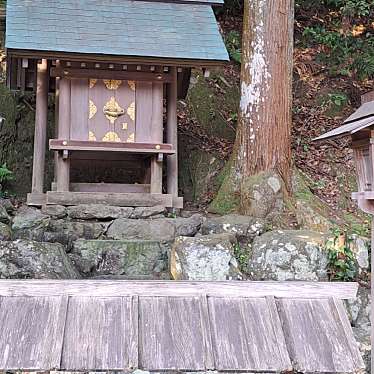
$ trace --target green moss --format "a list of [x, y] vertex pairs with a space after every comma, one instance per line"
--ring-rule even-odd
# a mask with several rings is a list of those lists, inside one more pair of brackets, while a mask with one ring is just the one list
[[221, 182], [217, 195], [209, 207], [209, 212], [223, 215], [235, 212], [239, 210], [240, 203], [240, 199], [233, 178], [232, 167], [230, 162], [228, 162], [220, 174], [217, 178], [217, 182]]
[[217, 72], [209, 78], [204, 78], [203, 74], [197, 74], [193, 77], [190, 91], [187, 98], [188, 110], [190, 118], [194, 119], [200, 124], [207, 134], [207, 135], [226, 139], [234, 141], [238, 107], [240, 96], [239, 87], [235, 84], [228, 84], [223, 76], [222, 72]]

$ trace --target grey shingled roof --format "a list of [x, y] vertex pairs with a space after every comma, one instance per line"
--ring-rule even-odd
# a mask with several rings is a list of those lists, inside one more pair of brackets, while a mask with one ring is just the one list
[[229, 57], [218, 28], [214, 13], [209, 3], [203, 4], [206, 0], [196, 3], [192, 1], [186, 3], [115, 0], [7, 0], [7, 17], [6, 48], [13, 50], [22, 50], [126, 56], [134, 56], [194, 60], [227, 61]]
[[322, 135], [315, 139], [313, 139], [317, 141], [330, 139], [343, 136], [351, 135], [359, 131], [369, 127], [374, 126], [374, 101], [365, 103], [354, 113], [345, 121], [343, 125]]

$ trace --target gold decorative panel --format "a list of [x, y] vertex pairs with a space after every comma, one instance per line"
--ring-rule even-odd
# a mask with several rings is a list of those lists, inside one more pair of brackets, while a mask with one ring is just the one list
[[107, 142], [121, 142], [121, 140], [118, 135], [118, 134], [112, 131], [111, 131], [107, 133], [106, 134], [103, 138], [102, 141]]
[[107, 89], [112, 90], [116, 90], [121, 86], [122, 82], [121, 80], [104, 80], [104, 83], [107, 88]]
[[112, 98], [104, 105], [103, 111], [106, 117], [110, 122], [112, 124], [114, 124], [117, 119], [126, 112], [123, 108], [122, 109], [114, 97], [110, 97]]
[[97, 82], [97, 79], [90, 79], [89, 82], [89, 87], [90, 89], [94, 88]]
[[134, 120], [135, 122], [135, 112], [136, 114], [135, 102], [132, 102], [128, 109], [127, 108], [127, 113], [133, 122]]
[[133, 132], [128, 138], [126, 142], [129, 143], [134, 143], [135, 141], [135, 135]]
[[96, 141], [97, 140], [95, 134], [91, 131], [89, 131], [89, 141]]
[[95, 116], [97, 112], [97, 108], [93, 101], [91, 100], [89, 100], [89, 119], [91, 119]]
[[128, 84], [131, 90], [134, 91], [136, 90], [136, 85], [135, 81], [128, 81]]

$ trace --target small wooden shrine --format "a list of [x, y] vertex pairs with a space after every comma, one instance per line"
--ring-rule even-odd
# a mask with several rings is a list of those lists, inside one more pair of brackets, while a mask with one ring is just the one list
[[354, 158], [356, 166], [358, 191], [352, 194], [352, 198], [358, 202], [360, 209], [370, 214], [374, 214], [374, 162], [374, 91], [362, 96], [362, 106], [346, 120], [342, 126], [327, 133], [317, 138], [318, 141], [327, 140], [345, 136], [350, 136], [352, 142], [351, 145], [354, 152]]
[[[8, 62], [8, 85], [13, 90], [36, 90], [36, 112], [32, 188], [27, 200], [30, 205], [56, 204], [71, 205], [86, 203], [102, 203], [121, 206], [145, 206], [162, 205], [166, 207], [182, 208], [183, 200], [178, 193], [177, 99], [187, 94], [191, 68], [208, 69], [229, 60], [211, 5], [219, 5], [224, 0], [134, 0], [63, 0], [59, 1], [41, 0], [7, 0], [7, 15], [6, 43]], [[51, 151], [55, 151], [55, 180], [48, 192], [44, 192], [45, 157], [47, 140]], [[56, 132], [54, 139], [47, 139], [49, 93], [55, 94]]]

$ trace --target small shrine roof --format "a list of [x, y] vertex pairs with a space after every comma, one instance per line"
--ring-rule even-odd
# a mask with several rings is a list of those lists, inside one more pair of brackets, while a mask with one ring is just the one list
[[10, 51], [58, 52], [62, 53], [119, 56], [129, 56], [149, 58], [176, 59], [196, 61], [221, 62], [229, 59], [212, 7], [223, 2], [222, 0], [185, 0], [165, 2], [161, 1], [123, 0], [32, 0], [7, 0], [7, 9], [6, 48]]
[[345, 121], [343, 125], [318, 137], [314, 140], [325, 140], [343, 136], [350, 135], [369, 127], [374, 126], [374, 101], [370, 101], [365, 103]]

